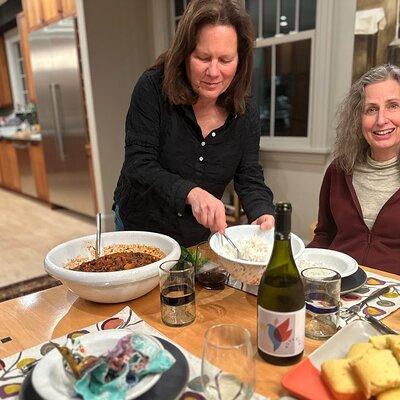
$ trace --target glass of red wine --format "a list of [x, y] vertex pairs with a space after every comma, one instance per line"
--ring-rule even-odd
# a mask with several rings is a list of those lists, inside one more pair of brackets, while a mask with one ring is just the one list
[[217, 290], [225, 289], [224, 288], [227, 277], [227, 272], [222, 266], [219, 262], [217, 255], [213, 252], [209, 246], [208, 242], [202, 242], [197, 245], [195, 255], [196, 281], [202, 286], [206, 289]]

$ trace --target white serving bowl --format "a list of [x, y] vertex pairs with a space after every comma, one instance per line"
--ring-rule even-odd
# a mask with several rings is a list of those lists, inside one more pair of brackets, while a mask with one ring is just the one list
[[349, 276], [356, 272], [358, 268], [358, 264], [356, 260], [344, 253], [328, 249], [314, 248], [307, 248], [296, 261], [297, 266], [300, 271], [306, 268], [313, 267], [325, 267], [334, 270], [340, 274], [342, 278]]
[[[231, 257], [224, 254], [223, 247], [228, 243], [220, 234], [216, 233], [211, 236], [209, 243], [211, 248], [219, 257], [221, 263], [231, 276], [244, 283], [252, 285], [258, 285], [262, 275], [270, 259], [261, 262], [255, 261], [249, 261]], [[257, 236], [265, 240], [272, 250], [274, 239], [274, 228], [267, 231], [262, 231], [258, 225], [239, 225], [230, 227], [225, 230], [226, 235], [235, 243], [239, 242], [240, 240], [247, 239]], [[296, 235], [291, 232], [291, 242], [292, 252], [295, 259], [301, 255], [305, 247], [303, 241]]]
[[168, 236], [152, 232], [136, 231], [120, 231], [102, 233], [102, 246], [117, 244], [140, 244], [157, 247], [165, 253], [166, 257], [156, 262], [135, 269], [111, 272], [88, 272], [76, 271], [65, 268], [66, 263], [77, 256], [92, 258], [88, 249], [88, 244], [95, 245], [95, 235], [86, 236], [63, 243], [52, 249], [45, 257], [44, 264], [46, 272], [55, 278], [60, 280], [73, 292], [85, 299], [102, 303], [117, 303], [137, 298], [147, 293], [157, 286], [159, 281], [158, 269], [160, 264], [167, 261], [180, 259], [181, 250], [179, 244], [173, 239]]

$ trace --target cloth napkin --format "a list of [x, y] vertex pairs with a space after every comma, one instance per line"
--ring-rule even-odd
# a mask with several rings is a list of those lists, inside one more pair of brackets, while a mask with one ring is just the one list
[[[382, 319], [389, 315], [400, 307], [400, 281], [367, 271], [365, 271], [367, 275], [367, 279], [364, 285], [360, 288], [354, 291], [341, 296], [341, 308], [344, 309], [351, 307], [352, 305], [360, 303], [362, 300], [373, 292], [383, 287], [390, 286], [394, 284], [399, 284], [390, 288], [390, 291], [376, 298], [370, 300], [367, 304], [363, 306], [358, 315], [351, 315], [347, 318], [342, 320], [340, 324], [341, 326], [345, 325], [361, 316], [370, 315], [378, 319]], [[254, 295], [257, 295], [258, 289], [258, 285], [249, 285], [239, 281], [229, 275], [227, 282], [228, 285]]]
[[[49, 342], [45, 342], [37, 346], [25, 350], [1, 360], [0, 361], [0, 399], [16, 400], [22, 383], [26, 375], [23, 368], [44, 356], [50, 350], [54, 348], [51, 344], [49, 347]], [[92, 332], [110, 329], [127, 329], [133, 332], [139, 332], [156, 336], [161, 337], [173, 343], [170, 339], [165, 336], [137, 316], [129, 307], [125, 308], [110, 318], [53, 340], [52, 341], [61, 345], [65, 344], [68, 337], [75, 337]], [[187, 359], [190, 368], [188, 385], [181, 396], [180, 400], [206, 400], [201, 391], [200, 378], [201, 360], [175, 343], [173, 344], [180, 349]], [[265, 397], [254, 393], [252, 400], [269, 400]]]

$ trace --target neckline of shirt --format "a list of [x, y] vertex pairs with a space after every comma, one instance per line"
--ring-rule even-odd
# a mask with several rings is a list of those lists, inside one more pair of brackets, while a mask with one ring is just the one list
[[379, 161], [373, 160], [370, 156], [370, 154], [367, 154], [367, 158], [366, 161], [368, 165], [374, 169], [379, 170], [387, 169], [392, 167], [399, 163], [399, 157], [397, 156], [385, 161]]

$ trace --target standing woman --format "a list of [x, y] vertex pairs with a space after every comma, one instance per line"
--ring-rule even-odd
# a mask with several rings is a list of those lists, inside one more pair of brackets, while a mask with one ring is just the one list
[[114, 207], [116, 214], [116, 227], [120, 230], [143, 230], [159, 232], [174, 237], [181, 245], [190, 246], [207, 239], [211, 232], [223, 232], [226, 226], [225, 209], [221, 198], [228, 183], [233, 179], [235, 189], [251, 222], [261, 225], [261, 229], [269, 229], [274, 225], [272, 191], [265, 186], [262, 168], [259, 164], [259, 147], [260, 131], [259, 116], [255, 102], [249, 98], [253, 57], [253, 32], [250, 18], [237, 0], [191, 0], [179, 24], [173, 43], [167, 52], [160, 56], [156, 64], [141, 76], [134, 89], [126, 121], [125, 158], [114, 197]]
[[339, 250], [355, 258], [360, 265], [369, 266], [390, 272], [400, 274], [400, 166], [399, 162], [400, 144], [400, 69], [393, 65], [383, 65], [371, 69], [353, 84], [347, 96], [339, 108], [336, 145], [334, 153], [335, 159], [326, 172], [321, 188], [318, 221], [314, 238], [308, 247], [318, 247]]

